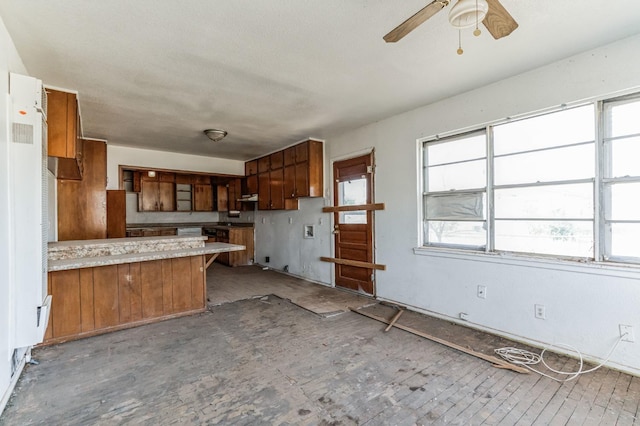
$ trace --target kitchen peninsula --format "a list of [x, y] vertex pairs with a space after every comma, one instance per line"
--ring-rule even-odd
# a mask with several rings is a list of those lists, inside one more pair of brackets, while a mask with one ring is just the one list
[[[44, 343], [49, 344], [82, 338], [171, 318], [203, 312], [206, 308], [206, 269], [219, 254], [245, 250], [246, 246], [216, 242], [205, 244], [206, 236], [188, 235], [184, 236], [169, 236], [66, 241], [49, 243], [48, 254], [48, 293], [52, 295], [51, 313]], [[207, 261], [205, 255], [212, 255]]]

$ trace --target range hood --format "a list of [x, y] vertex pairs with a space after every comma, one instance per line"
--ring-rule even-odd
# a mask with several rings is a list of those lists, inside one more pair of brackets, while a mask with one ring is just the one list
[[236, 201], [243, 202], [257, 202], [258, 200], [258, 194], [249, 194], [247, 195], [243, 195]]

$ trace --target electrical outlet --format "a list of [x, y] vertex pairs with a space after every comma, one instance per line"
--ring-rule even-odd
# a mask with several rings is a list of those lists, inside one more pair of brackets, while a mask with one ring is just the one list
[[487, 287], [484, 285], [478, 285], [477, 288], [477, 297], [479, 298], [486, 299], [487, 291]]
[[291, 224], [293, 223], [293, 219], [292, 217], [288, 217], [288, 223]]
[[632, 342], [636, 341], [634, 339], [633, 328], [631, 325], [627, 325], [619, 324], [619, 331], [620, 333], [621, 341], [626, 342]]
[[537, 304], [534, 306], [535, 312], [534, 310], [535, 316], [535, 318], [540, 319], [546, 319], [546, 309], [545, 305]]

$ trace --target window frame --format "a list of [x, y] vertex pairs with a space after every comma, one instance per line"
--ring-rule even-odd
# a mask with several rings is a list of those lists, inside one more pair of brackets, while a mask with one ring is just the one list
[[[420, 247], [426, 249], [440, 249], [492, 254], [504, 254], [585, 262], [607, 262], [640, 265], [640, 257], [611, 255], [612, 239], [611, 225], [617, 223], [631, 223], [640, 225], [640, 218], [632, 220], [617, 220], [610, 217], [612, 206], [611, 189], [614, 185], [622, 183], [640, 183], [640, 176], [611, 177], [613, 151], [611, 142], [620, 139], [640, 137], [640, 133], [613, 137], [608, 137], [610, 118], [607, 114], [607, 108], [630, 102], [640, 102], [640, 93], [633, 93], [620, 97], [577, 103], [570, 106], [564, 105], [541, 112], [520, 115], [516, 120], [520, 121], [556, 113], [566, 110], [591, 105], [593, 109], [594, 140], [574, 142], [513, 153], [494, 155], [494, 127], [515, 121], [510, 118], [455, 132], [419, 139], [421, 184]], [[586, 222], [591, 223], [593, 245], [590, 256], [584, 257], [496, 249], [496, 220], [505, 220], [509, 218], [495, 218], [495, 193], [501, 189], [547, 186], [555, 186], [587, 183], [592, 185], [592, 197], [593, 215], [588, 218], [544, 218], [551, 221]], [[428, 234], [427, 201], [428, 196], [449, 191], [428, 191], [428, 170], [434, 166], [428, 164], [427, 148], [430, 144], [443, 143], [473, 134], [484, 134], [486, 143], [486, 180], [484, 188], [464, 189], [455, 192], [465, 192], [484, 191], [486, 201], [485, 212], [485, 246], [430, 242]], [[494, 181], [495, 169], [495, 159], [534, 152], [542, 152], [583, 145], [591, 145], [594, 153], [593, 177], [545, 182], [505, 184], [496, 185]], [[512, 218], [518, 221], [531, 221], [533, 218]]]

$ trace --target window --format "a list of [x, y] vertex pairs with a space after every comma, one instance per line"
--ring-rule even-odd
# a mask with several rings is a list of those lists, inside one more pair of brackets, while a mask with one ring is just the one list
[[[550, 113], [488, 126], [477, 131], [434, 140], [426, 140], [423, 144], [423, 201], [424, 245], [485, 251], [510, 252], [588, 259], [640, 262], [640, 181], [640, 96], [629, 97], [563, 109]], [[602, 128], [601, 137], [597, 133], [598, 125]]]

